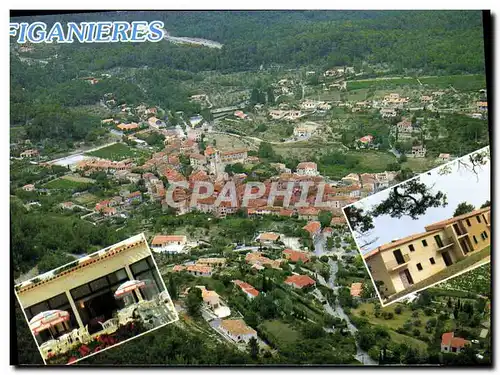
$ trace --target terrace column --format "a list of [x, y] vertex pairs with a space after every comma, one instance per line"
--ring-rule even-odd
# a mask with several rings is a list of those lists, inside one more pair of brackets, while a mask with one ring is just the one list
[[76, 319], [80, 329], [85, 327], [82, 321], [77, 308], [71, 295], [69, 291], [67, 289], [65, 292], [67, 298], [69, 302]]
[[[130, 280], [134, 280], [133, 274], [132, 273], [128, 264], [126, 266], [125, 264], [125, 269], [128, 276]], [[143, 301], [142, 295], [141, 294], [139, 290], [140, 289], [137, 289], [134, 291], [139, 300], [139, 301]]]

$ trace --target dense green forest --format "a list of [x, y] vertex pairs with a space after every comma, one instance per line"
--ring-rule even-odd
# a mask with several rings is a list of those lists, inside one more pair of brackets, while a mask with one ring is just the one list
[[[82, 110], [78, 106], [97, 104], [106, 93], [113, 93], [116, 103], [134, 105], [144, 102], [172, 111], [184, 111], [188, 115], [200, 112], [200, 106], [187, 100], [194, 93], [182, 86], [180, 82], [195, 82], [202, 79], [200, 73], [206, 71], [228, 72], [257, 70], [261, 65], [267, 68], [276, 64], [290, 68], [309, 66], [324, 69], [337, 65], [350, 64], [360, 69], [363, 63], [383, 63], [390, 67], [392, 73], [447, 74], [484, 73], [484, 61], [481, 13], [477, 12], [442, 11], [370, 12], [321, 11], [268, 12], [264, 11], [254, 12], [237, 11], [233, 12], [136, 12], [46, 16], [42, 19], [49, 24], [55, 21], [82, 21], [106, 19], [147, 20], [159, 19], [164, 21], [167, 30], [175, 35], [202, 37], [225, 43], [221, 49], [172, 44], [167, 42], [145, 43], [38, 45], [33, 52], [23, 53], [24, 58], [45, 59], [44, 65], [23, 63], [16, 54], [11, 54], [11, 72], [10, 77], [11, 125], [25, 125], [27, 135], [31, 140], [76, 141], [84, 140], [101, 125], [96, 116]], [[79, 79], [100, 72], [113, 72], [112, 77], [101, 81], [98, 85], [91, 85]], [[124, 69], [130, 70], [125, 76], [120, 71]], [[36, 17], [26, 20], [32, 22], [40, 18]]]
[[[484, 72], [482, 14], [478, 11], [258, 11], [217, 11], [213, 12], [136, 12], [113, 14], [88, 14], [64, 16], [54, 16], [53, 20], [70, 20], [75, 21], [107, 19], [123, 20], [164, 20], [166, 30], [174, 35], [206, 38], [224, 43], [222, 50], [194, 47], [176, 46], [166, 43], [146, 43], [139, 46], [130, 44], [64, 46], [73, 60], [71, 53], [76, 54], [79, 68], [92, 70], [117, 66], [142, 66], [159, 67], [167, 66], [178, 69], [194, 71], [211, 70], [243, 70], [256, 68], [261, 64], [275, 63], [296, 66], [311, 64], [335, 65], [360, 63], [362, 59], [372, 63], [388, 63], [401, 70], [411, 68], [432, 72], [444, 71], [449, 73]], [[51, 18], [44, 18], [49, 24]]]
[[38, 264], [41, 272], [48, 271], [74, 259], [71, 254], [83, 254], [92, 252], [113, 244], [123, 239], [117, 232], [106, 226], [95, 226], [90, 223], [76, 218], [40, 213], [28, 212], [21, 203], [16, 200], [11, 200], [10, 208], [11, 240], [11, 248], [16, 250], [11, 252], [15, 276]]

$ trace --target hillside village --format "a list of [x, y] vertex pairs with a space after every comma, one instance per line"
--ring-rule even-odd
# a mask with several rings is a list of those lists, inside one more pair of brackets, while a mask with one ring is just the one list
[[[193, 111], [177, 111], [150, 101], [128, 102], [117, 92], [106, 92], [92, 109], [99, 114], [99, 122], [91, 140], [71, 143], [71, 147], [56, 147], [48, 141], [33, 142], [21, 132], [11, 142], [11, 201], [18, 206], [19, 217], [35, 217], [54, 228], [68, 221], [93, 249], [69, 241], [71, 249], [54, 242], [46, 255], [20, 257], [15, 269], [16, 281], [23, 281], [104, 246], [105, 239], [116, 241], [144, 231], [181, 320], [174, 324], [204, 340], [245, 353], [250, 352], [254, 360], [274, 364], [283, 359], [292, 364], [338, 363], [355, 364], [393, 364], [452, 363], [460, 352], [471, 346], [475, 362], [490, 356], [490, 289], [486, 282], [472, 292], [469, 284], [458, 287], [440, 285], [382, 309], [341, 208], [471, 151], [487, 141], [488, 107], [485, 83], [476, 76], [391, 77], [379, 66], [364, 62], [358, 66], [305, 67], [294, 70], [271, 66], [246, 74], [203, 78], [185, 84], [189, 89], [183, 101], [195, 106]], [[112, 72], [94, 72], [71, 82], [96, 88], [114, 79], [126, 80]], [[25, 46], [15, 51], [20, 56], [31, 54], [35, 47]], [[248, 188], [249, 183], [263, 183], [264, 189]], [[235, 201], [226, 197], [234, 188]], [[283, 193], [288, 186], [292, 187], [290, 197]], [[476, 271], [489, 280], [484, 268]], [[454, 132], [456, 120], [463, 126]], [[216, 80], [227, 80], [224, 87]]]

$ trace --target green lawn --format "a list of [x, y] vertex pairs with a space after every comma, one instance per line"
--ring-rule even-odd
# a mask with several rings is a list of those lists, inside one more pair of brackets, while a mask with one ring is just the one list
[[425, 288], [455, 275], [479, 264], [487, 262], [486, 258], [490, 257], [490, 245], [488, 247], [471, 255], [460, 261], [451, 265], [445, 269], [426, 279], [421, 281], [402, 291], [391, 296], [386, 302], [387, 303], [408, 294]]
[[144, 151], [135, 149], [130, 147], [125, 144], [121, 143], [117, 143], [85, 154], [86, 155], [117, 161], [129, 158], [135, 158], [149, 155]]
[[[421, 328], [425, 326], [425, 323], [432, 317], [425, 316], [422, 311], [419, 311], [419, 318], [413, 318], [411, 309], [407, 306], [400, 304], [396, 304], [389, 306], [384, 307], [381, 309], [381, 313], [386, 312], [393, 312], [394, 314], [393, 319], [389, 319], [387, 320], [382, 317], [382, 313], [378, 318], [374, 316], [374, 303], [364, 303], [359, 305], [356, 309], [352, 309], [351, 312], [356, 316], [363, 318], [360, 311], [364, 310], [367, 314], [363, 317], [368, 319], [371, 324], [383, 326], [387, 327], [389, 329], [396, 330], [404, 325], [405, 322], [410, 319], [414, 320], [417, 319], [422, 322]], [[394, 308], [398, 305], [403, 307], [401, 314], [394, 313]]]
[[89, 185], [89, 183], [75, 181], [62, 178], [57, 178], [59, 179], [52, 180], [42, 185], [42, 187], [50, 189], [56, 189], [71, 190]]
[[300, 339], [300, 333], [295, 330], [287, 324], [282, 322], [278, 320], [266, 320], [260, 324], [259, 328], [263, 329], [267, 334], [269, 336], [269, 340], [275, 341], [276, 346], [280, 347], [283, 345], [292, 344]]
[[408, 158], [406, 162], [402, 163], [402, 168], [407, 168], [407, 167], [411, 169], [415, 172], [425, 172], [441, 164], [445, 164], [442, 162], [440, 162], [435, 159], [431, 158]]
[[392, 154], [387, 152], [368, 150], [364, 150], [362, 151], [347, 151], [346, 155], [350, 156], [358, 161], [357, 165], [353, 167], [345, 165], [339, 164], [319, 165], [318, 168], [322, 174], [334, 178], [341, 178], [350, 173], [374, 173], [386, 171], [388, 164], [396, 162], [396, 157]]
[[389, 334], [393, 342], [400, 344], [404, 343], [411, 347], [420, 349], [421, 350], [426, 350], [428, 346], [424, 341], [406, 335], [400, 334], [392, 330], [389, 330]]
[[[452, 75], [448, 76], [443, 76], [423, 77], [419, 79], [422, 84], [434, 88], [449, 88], [450, 85], [459, 90], [473, 90], [475, 91], [486, 87], [485, 76], [483, 75]], [[346, 84], [349, 91], [354, 90], [373, 88], [381, 89], [382, 88], [398, 88], [405, 85], [409, 85], [419, 87], [420, 85], [416, 78], [396, 78], [392, 79], [370, 79], [355, 81], [350, 81]]]
[[421, 84], [428, 85], [433, 87], [442, 88], [446, 88], [452, 86], [458, 90], [471, 90], [475, 91], [477, 90], [486, 88], [486, 83], [484, 75], [452, 75], [450, 76], [438, 76], [434, 77], [420, 78]]
[[98, 197], [89, 193], [85, 193], [73, 199], [79, 204], [85, 205], [89, 204], [92, 204], [98, 201]]
[[357, 81], [348, 81], [347, 88], [349, 91], [354, 90], [373, 88], [386, 88], [399, 87], [403, 85], [411, 85], [415, 86], [419, 85], [418, 81], [414, 78], [396, 78], [392, 79], [369, 79]]

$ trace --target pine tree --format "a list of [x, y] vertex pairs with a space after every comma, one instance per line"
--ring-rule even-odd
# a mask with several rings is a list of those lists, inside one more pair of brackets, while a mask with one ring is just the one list
[[168, 288], [167, 288], [172, 299], [177, 299], [178, 297], [178, 292], [177, 287], [173, 278], [172, 274], [169, 275], [168, 284]]
[[267, 103], [272, 105], [275, 104], [275, 100], [273, 88], [271, 87], [269, 87], [267, 91]]

